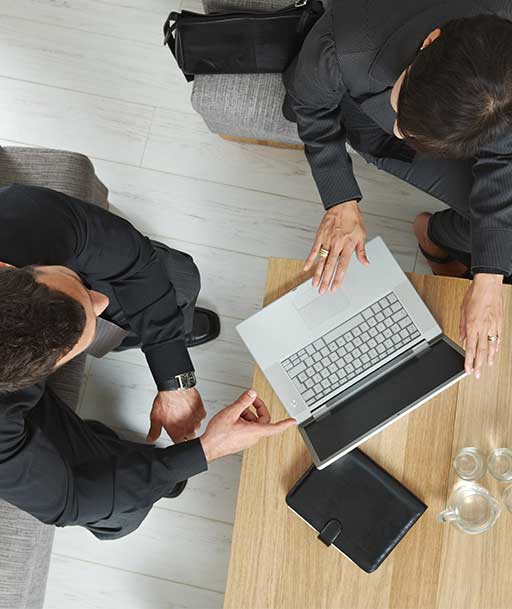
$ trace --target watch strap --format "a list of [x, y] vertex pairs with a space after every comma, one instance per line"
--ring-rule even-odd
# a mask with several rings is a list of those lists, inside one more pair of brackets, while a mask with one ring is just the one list
[[194, 371], [190, 371], [180, 374], [179, 374], [174, 377], [163, 382], [159, 383], [158, 389], [161, 391], [168, 391], [183, 390], [193, 388], [197, 383], [196, 377]]

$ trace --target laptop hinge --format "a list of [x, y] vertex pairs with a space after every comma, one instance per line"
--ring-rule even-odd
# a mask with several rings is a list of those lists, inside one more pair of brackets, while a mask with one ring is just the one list
[[427, 340], [422, 341], [386, 364], [381, 368], [376, 370], [336, 396], [332, 398], [312, 412], [312, 416], [316, 420], [323, 418], [331, 410], [339, 406], [348, 399], [363, 390], [367, 388], [378, 380], [414, 357], [419, 357], [431, 347]]
[[315, 421], [320, 419], [322, 418], [329, 413], [329, 409], [326, 404], [324, 404], [316, 409], [316, 410], [312, 412], [312, 416]]
[[426, 340], [422, 340], [419, 344], [412, 348], [412, 352], [414, 356], [418, 356], [422, 354], [425, 351], [429, 349], [430, 345]]

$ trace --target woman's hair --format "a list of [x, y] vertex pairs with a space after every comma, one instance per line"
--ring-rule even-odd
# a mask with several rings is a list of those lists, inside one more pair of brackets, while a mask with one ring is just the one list
[[443, 25], [440, 37], [420, 53], [407, 72], [399, 95], [397, 125], [407, 142], [415, 149], [435, 156], [461, 159], [474, 157], [481, 148], [506, 132], [512, 133], [512, 21], [493, 15], [483, 15], [474, 17], [453, 20]]

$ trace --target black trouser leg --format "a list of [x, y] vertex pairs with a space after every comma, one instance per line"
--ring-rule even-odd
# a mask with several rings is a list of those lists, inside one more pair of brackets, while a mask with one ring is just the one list
[[[161, 243], [152, 240], [153, 246], [161, 262], [164, 266], [170, 281], [176, 292], [177, 302], [182, 311], [184, 319], [184, 333], [186, 337], [192, 333], [195, 305], [201, 286], [199, 271], [191, 256], [183, 252], [172, 249]], [[123, 312], [117, 300], [113, 291], [108, 289], [107, 295], [111, 301], [104, 317], [121, 327], [129, 330], [129, 334], [117, 350], [120, 351], [140, 347], [140, 339], [129, 327]]]
[[473, 184], [472, 167], [472, 161], [463, 161], [415, 158], [411, 164], [388, 158], [376, 158], [364, 153], [366, 160], [381, 169], [399, 178], [442, 201], [451, 208], [433, 214], [429, 226], [429, 237], [437, 245], [467, 266], [471, 267], [471, 238], [469, 216], [469, 207], [470, 195]]

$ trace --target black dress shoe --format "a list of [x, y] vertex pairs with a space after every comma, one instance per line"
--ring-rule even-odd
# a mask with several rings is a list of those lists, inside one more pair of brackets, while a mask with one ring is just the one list
[[187, 346], [192, 347], [204, 344], [218, 337], [220, 332], [220, 321], [218, 315], [213, 311], [199, 307], [195, 307], [194, 312], [193, 327], [192, 332], [187, 338]]
[[187, 484], [187, 479], [176, 484], [170, 493], [163, 495], [163, 497], [168, 498], [177, 498], [184, 490]]

